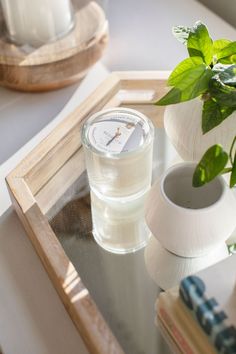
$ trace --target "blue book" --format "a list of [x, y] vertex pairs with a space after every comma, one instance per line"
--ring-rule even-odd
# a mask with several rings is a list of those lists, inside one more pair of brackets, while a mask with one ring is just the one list
[[216, 349], [218, 353], [231, 354], [236, 354], [236, 255], [233, 255], [206, 269], [201, 271], [194, 275], [184, 278], [181, 282], [179, 289], [179, 296], [182, 302], [193, 316], [198, 324], [207, 336], [209, 340]]

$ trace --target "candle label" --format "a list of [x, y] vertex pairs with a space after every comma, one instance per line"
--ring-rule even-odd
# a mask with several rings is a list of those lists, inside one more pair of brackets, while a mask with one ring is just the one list
[[129, 116], [116, 116], [113, 118], [111, 117], [106, 119], [102, 119], [95, 122], [90, 126], [88, 133], [88, 137], [91, 144], [94, 147], [98, 150], [105, 152], [117, 153], [128, 152], [136, 149], [143, 144], [145, 137], [149, 130], [148, 124], [144, 121], [137, 117]]

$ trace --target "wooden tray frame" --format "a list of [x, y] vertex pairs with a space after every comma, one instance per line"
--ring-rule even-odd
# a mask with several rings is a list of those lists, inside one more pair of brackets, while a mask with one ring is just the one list
[[[159, 127], [163, 126], [163, 108], [155, 106], [153, 102], [164, 94], [168, 72], [117, 72], [109, 75], [107, 79], [71, 114], [54, 129], [7, 177], [7, 183], [14, 207], [42, 262], [66, 308], [85, 342], [89, 351], [96, 354], [119, 354], [124, 353], [102, 316], [88, 291], [84, 286], [79, 275], [65, 253], [61, 245], [49, 224], [46, 214], [55, 203], [85, 169], [80, 133], [81, 126], [85, 119], [93, 113], [104, 108], [120, 106], [133, 108], [142, 112], [152, 119], [155, 125]], [[57, 188], [60, 183], [61, 189]]]

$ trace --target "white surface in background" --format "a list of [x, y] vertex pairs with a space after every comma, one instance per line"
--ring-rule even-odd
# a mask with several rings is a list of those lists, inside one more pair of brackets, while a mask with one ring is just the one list
[[73, 85], [62, 90], [54, 91], [46, 93], [37, 94], [33, 93], [26, 93], [0, 88], [0, 130], [1, 134], [0, 145], [0, 165], [8, 159], [51, 121], [52, 117], [56, 117], [70, 99], [76, 90], [78, 85]]
[[[1, 165], [0, 170], [0, 216], [0, 281], [1, 285], [0, 298], [0, 343], [5, 354], [83, 354], [87, 352], [69, 317], [57, 295], [51, 283], [21, 225], [15, 213], [10, 208], [10, 201], [4, 180], [5, 175], [70, 112], [85, 98], [93, 87], [106, 76], [106, 71], [99, 63], [91, 72], [78, 89], [74, 86], [54, 92], [42, 94], [26, 94], [0, 89], [0, 161]], [[179, 61], [185, 57], [185, 48], [171, 36], [171, 27], [176, 24], [191, 25], [196, 19], [201, 19], [207, 23], [212, 34], [216, 37], [222, 37], [235, 38], [236, 31], [208, 10], [193, 0], [134, 0], [120, 1], [110, 0], [108, 8], [108, 15], [111, 33], [110, 45], [104, 60], [109, 69], [118, 69], [133, 70], [137, 69], [150, 70], [161, 69], [165, 70], [172, 69]], [[66, 107], [58, 114], [68, 100]]]
[[110, 27], [111, 39], [109, 48], [103, 62], [108, 66], [110, 70], [171, 70], [182, 60], [186, 57], [186, 47], [176, 40], [172, 34], [172, 26], [179, 25], [191, 26], [198, 20], [202, 20], [208, 27], [213, 39], [224, 38], [235, 40], [236, 34], [236, 30], [198, 2], [191, 0], [134, 0], [120, 1], [110, 0], [107, 11], [110, 22]]

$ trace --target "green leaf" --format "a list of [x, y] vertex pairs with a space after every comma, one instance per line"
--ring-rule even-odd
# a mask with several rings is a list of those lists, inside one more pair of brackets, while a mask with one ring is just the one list
[[234, 187], [236, 184], [236, 153], [235, 155], [234, 162], [232, 168], [231, 176], [230, 177], [230, 188]]
[[229, 57], [236, 54], [236, 41], [232, 42], [230, 42], [227, 46], [221, 49], [217, 54], [217, 59], [221, 61], [222, 62], [220, 59], [224, 58]]
[[236, 64], [236, 54], [220, 59], [220, 62], [223, 64]]
[[231, 65], [227, 64], [218, 63], [214, 65], [212, 69], [212, 71], [215, 73], [213, 74], [218, 74], [223, 71], [227, 70]]
[[198, 164], [194, 172], [192, 183], [194, 187], [199, 187], [211, 181], [218, 175], [219, 175], [224, 168], [227, 163], [228, 159], [228, 154], [223, 150], [222, 146], [218, 145], [214, 145], [207, 150]]
[[193, 58], [188, 58], [179, 63], [172, 72], [169, 78], [168, 79], [168, 85], [176, 87], [181, 81], [186, 79], [193, 68], [202, 64], [204, 65], [203, 61], [201, 57], [191, 57]]
[[207, 68], [205, 64], [202, 64], [188, 70], [188, 74], [185, 76], [184, 80], [178, 80], [178, 83], [175, 84], [175, 88], [176, 87], [182, 90], [182, 91], [187, 89], [188, 91], [187, 95], [190, 99], [200, 95], [208, 89], [208, 85], [211, 78], [213, 74], [211, 70]]
[[232, 86], [236, 86], [236, 65], [234, 64], [235, 65], [231, 65], [225, 68], [225, 70], [222, 70], [219, 74], [218, 76], [220, 81], [226, 85]]
[[219, 103], [211, 99], [208, 100], [203, 103], [202, 120], [202, 128], [203, 134], [207, 133], [209, 131], [220, 124], [224, 120], [234, 111], [234, 108], [230, 107], [221, 106]]
[[209, 82], [213, 72], [204, 65], [200, 65], [195, 68], [189, 71], [188, 75], [185, 79], [181, 81], [172, 89], [168, 92], [165, 96], [155, 103], [157, 105], [167, 105], [187, 101], [192, 99], [204, 93], [208, 88]]
[[218, 39], [220, 40], [215, 40], [213, 43], [213, 54], [217, 54], [219, 52], [224, 48], [230, 43], [231, 43], [231, 41], [227, 39]]
[[172, 88], [166, 95], [162, 97], [159, 101], [155, 102], [155, 105], [165, 106], [166, 105], [173, 104], [181, 102], [181, 90], [177, 88]]
[[236, 252], [236, 243], [235, 243], [228, 245], [228, 250], [230, 255], [233, 254], [235, 254]]
[[236, 54], [230, 56], [230, 61], [232, 64], [236, 64]]
[[172, 32], [173, 34], [176, 38], [176, 39], [180, 41], [181, 43], [186, 44], [189, 34], [189, 33], [191, 29], [190, 27], [180, 26], [175, 26], [172, 28]]
[[213, 57], [213, 44], [212, 40], [209, 35], [207, 28], [204, 24], [199, 21], [198, 21], [192, 29], [191, 28], [187, 42], [188, 51], [190, 56], [201, 56], [206, 64], [209, 65], [212, 63]]
[[[236, 88], [228, 85], [225, 85], [223, 81], [221, 81], [221, 78], [226, 79], [226, 77], [221, 73], [219, 74], [214, 76], [209, 82], [209, 92], [210, 94], [221, 106], [234, 107], [234, 111], [236, 107]], [[232, 77], [231, 82], [235, 81]]]

